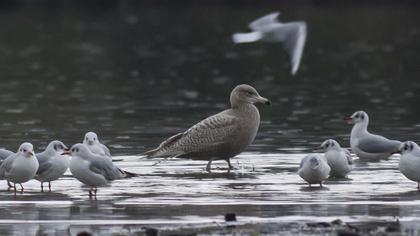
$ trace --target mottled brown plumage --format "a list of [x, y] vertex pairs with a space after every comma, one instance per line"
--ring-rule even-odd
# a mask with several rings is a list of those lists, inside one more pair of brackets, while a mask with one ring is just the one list
[[252, 143], [257, 133], [260, 121], [260, 116], [258, 110], [253, 103], [262, 103], [269, 104], [268, 100], [260, 96], [254, 88], [248, 85], [238, 85], [231, 93], [230, 100], [231, 104], [231, 108], [205, 119], [193, 126], [184, 133], [179, 133], [162, 142], [157, 148], [144, 153], [147, 158], [162, 157], [170, 157], [187, 158], [195, 160], [208, 160], [207, 170], [210, 171], [211, 163], [214, 160], [226, 160], [231, 169], [230, 159], [243, 151], [248, 145]]

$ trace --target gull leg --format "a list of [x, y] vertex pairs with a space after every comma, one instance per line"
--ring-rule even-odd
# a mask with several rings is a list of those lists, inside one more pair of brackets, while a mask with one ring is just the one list
[[89, 198], [91, 199], [93, 194], [92, 191], [92, 186], [89, 190]]
[[15, 182], [13, 186], [14, 190], [14, 195], [16, 196], [17, 189], [16, 188], [16, 184]]
[[206, 167], [206, 171], [211, 172], [211, 166], [212, 160], [210, 159]]
[[11, 188], [14, 186], [10, 183], [11, 182], [7, 180], [8, 187]]
[[309, 188], [311, 188], [311, 183], [309, 183]]
[[43, 187], [43, 182], [41, 182], [41, 192], [44, 192]]
[[321, 181], [320, 184], [321, 189], [323, 186]]
[[22, 184], [21, 183], [19, 184], [21, 187], [21, 193], [25, 192], [24, 191], [24, 188]]
[[229, 158], [227, 159], [226, 160], [226, 161], [228, 165], [228, 173], [231, 172], [229, 171], [234, 169], [235, 168], [231, 165], [230, 158]]
[[420, 192], [420, 182], [418, 182], [418, 186], [417, 188]]
[[94, 194], [96, 197], [97, 193], [97, 188], [95, 186], [94, 190]]
[[49, 182], [49, 192], [51, 192], [51, 182]]

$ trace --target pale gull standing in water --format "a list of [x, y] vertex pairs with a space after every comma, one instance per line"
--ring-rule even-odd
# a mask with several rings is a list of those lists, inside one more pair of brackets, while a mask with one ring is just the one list
[[290, 54], [292, 67], [291, 70], [292, 75], [295, 75], [299, 67], [306, 39], [306, 24], [304, 21], [290, 22], [285, 23], [277, 20], [280, 13], [278, 12], [274, 12], [258, 19], [250, 23], [249, 28], [253, 31], [249, 33], [235, 33], [232, 37], [234, 43], [249, 43], [258, 41], [267, 42], [283, 42], [287, 51]]
[[81, 182], [89, 186], [90, 187], [89, 194], [90, 197], [95, 196], [96, 198], [97, 187], [103, 186], [107, 184], [112, 180], [119, 179], [130, 176], [123, 172], [118, 167], [114, 165], [111, 159], [92, 153], [89, 148], [85, 145], [79, 143], [72, 146], [70, 150], [70, 154], [72, 157], [70, 163], [70, 170], [73, 176]]
[[92, 132], [87, 132], [83, 140], [83, 144], [87, 145], [89, 147], [90, 151], [96, 154], [106, 156], [112, 159], [110, 151], [104, 144], [100, 143], [100, 142], [96, 133]]
[[324, 151], [325, 158], [327, 159], [327, 162], [331, 169], [330, 173], [330, 177], [345, 178], [350, 171], [351, 171], [352, 167], [353, 160], [350, 153], [347, 149], [341, 147], [338, 142], [332, 139], [328, 139], [323, 142], [320, 146]]
[[6, 158], [2, 163], [0, 167], [0, 179], [5, 179], [13, 183], [14, 189], [15, 194], [16, 192], [16, 184], [20, 184], [22, 193], [24, 190], [22, 183], [26, 182], [33, 178], [38, 170], [39, 164], [33, 150], [33, 145], [29, 143], [25, 142], [19, 148], [17, 153], [13, 154]]
[[270, 104], [269, 100], [260, 96], [254, 88], [248, 85], [243, 84], [235, 87], [231, 93], [230, 98], [231, 108], [205, 119], [193, 126], [185, 132], [176, 134], [160, 144], [157, 148], [144, 153], [148, 158], [161, 157], [169, 157], [186, 158], [196, 160], [204, 160], [208, 161], [206, 170], [210, 172], [212, 160], [224, 160], [228, 163], [229, 171], [232, 167], [229, 160], [243, 151], [248, 145], [252, 143], [257, 133], [260, 122], [260, 115], [255, 103]]
[[328, 178], [331, 169], [324, 157], [319, 154], [307, 154], [301, 161], [298, 171], [299, 176], [307, 182], [308, 182], [310, 188], [312, 184], [320, 184], [320, 187], [322, 187], [322, 182], [326, 179]]
[[366, 112], [362, 111], [356, 111], [351, 117], [345, 118], [349, 123], [354, 125], [351, 131], [350, 141], [350, 145], [354, 153], [362, 160], [375, 160], [387, 158], [393, 154], [393, 153], [397, 152], [401, 142], [396, 140], [390, 140], [382, 136], [371, 134], [367, 129], [369, 122], [369, 118]]
[[69, 165], [70, 157], [65, 152], [69, 149], [60, 141], [56, 140], [49, 143], [49, 144], [43, 152], [36, 154], [39, 163], [39, 167], [35, 177], [33, 178], [41, 182], [41, 192], [43, 192], [43, 183], [48, 181], [49, 192], [51, 192], [51, 181], [56, 180], [64, 174], [67, 169]]
[[401, 156], [399, 164], [399, 169], [403, 175], [407, 177], [409, 179], [418, 183], [417, 187], [420, 192], [420, 148], [417, 144], [417, 143], [411, 141], [407, 141], [403, 143], [402, 143], [399, 148], [399, 152], [401, 152]]

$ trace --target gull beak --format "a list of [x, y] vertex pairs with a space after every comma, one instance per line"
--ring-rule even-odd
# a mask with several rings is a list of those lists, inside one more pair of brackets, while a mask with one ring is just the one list
[[271, 102], [266, 98], [259, 96], [256, 98], [256, 102], [261, 103], [267, 105], [271, 105]]
[[67, 149], [64, 149], [64, 152], [60, 155], [71, 155], [70, 149], [69, 148], [65, 148]]
[[324, 149], [320, 146], [316, 146], [318, 147], [314, 147], [313, 150], [314, 151], [321, 151]]
[[391, 153], [392, 155], [395, 154], [399, 154], [403, 153], [399, 150], [397, 151], [395, 151]]
[[28, 153], [31, 157], [35, 156], [35, 153], [33, 151]]
[[353, 122], [353, 118], [351, 117], [346, 117], [342, 119], [348, 123], [348, 124], [352, 124]]

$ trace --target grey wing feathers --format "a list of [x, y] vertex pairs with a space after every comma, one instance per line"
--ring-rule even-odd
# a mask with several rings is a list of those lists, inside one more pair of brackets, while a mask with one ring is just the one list
[[13, 154], [14, 154], [14, 152], [4, 149], [0, 149], [0, 161], [4, 160], [9, 156]]
[[146, 157], [150, 158], [154, 157], [165, 156], [177, 155], [169, 151], [171, 144], [172, 144], [182, 137], [184, 133], [179, 133], [177, 134], [172, 136], [166, 140], [164, 141], [155, 149], [145, 152], [142, 154], [140, 155], [146, 155]]
[[112, 180], [119, 179], [123, 177], [123, 175], [119, 170], [112, 162], [110, 159], [104, 158], [102, 157], [92, 158], [90, 166], [90, 170], [98, 174], [102, 175], [108, 180]]
[[274, 23], [279, 23], [279, 21], [277, 19], [280, 13], [281, 12], [275, 12], [270, 14], [269, 14], [257, 19], [253, 21], [249, 24], [249, 28], [254, 31], [260, 31], [263, 29], [268, 25], [270, 25]]
[[104, 150], [106, 156], [111, 156], [110, 150], [104, 145], [105, 144], [100, 143], [100, 147]]
[[308, 160], [309, 156], [307, 156], [303, 158], [300, 163], [299, 169], [303, 167], [304, 163]]
[[360, 150], [361, 150], [368, 153], [390, 153], [398, 151], [399, 146], [401, 143], [400, 141], [392, 140], [387, 139], [381, 136], [375, 135], [373, 135], [366, 138], [360, 139], [358, 145]]
[[342, 149], [344, 152], [347, 159], [348, 164], [351, 164], [349, 165], [353, 164], [353, 159], [351, 155], [351, 153], [348, 149], [342, 148]]
[[39, 167], [37, 173], [37, 175], [42, 173], [42, 172], [46, 171], [51, 167], [51, 163], [49, 163], [49, 156], [45, 153], [47, 152], [43, 152], [36, 154], [36, 157], [39, 163]]
[[8, 171], [9, 172], [11, 170], [14, 160], [15, 155], [10, 155], [9, 157], [4, 160], [0, 167], [0, 179], [2, 179], [6, 177]]

